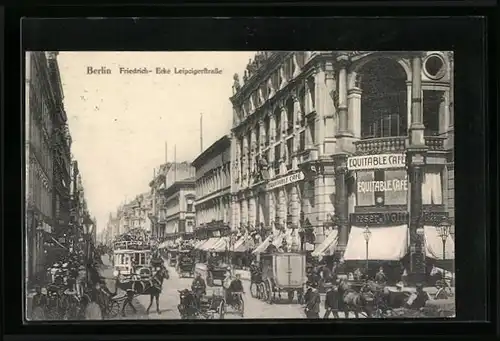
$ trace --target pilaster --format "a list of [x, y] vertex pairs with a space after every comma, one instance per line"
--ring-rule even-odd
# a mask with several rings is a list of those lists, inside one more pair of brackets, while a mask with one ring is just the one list
[[339, 250], [345, 250], [347, 243], [349, 234], [348, 209], [348, 196], [346, 180], [347, 168], [347, 162], [348, 154], [342, 153], [334, 155], [335, 169], [335, 181], [336, 185], [335, 202], [335, 214], [339, 232], [339, 239], [338, 246]]
[[332, 61], [327, 61], [324, 66], [325, 72], [325, 93], [322, 99], [323, 104], [324, 118], [325, 131], [324, 150], [325, 154], [330, 155], [334, 153], [336, 148], [336, 139], [335, 137], [337, 128], [336, 123], [337, 108], [335, 103], [337, 90], [336, 81]]

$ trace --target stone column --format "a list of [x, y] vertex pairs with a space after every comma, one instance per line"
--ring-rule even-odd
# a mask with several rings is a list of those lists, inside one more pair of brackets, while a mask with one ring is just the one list
[[243, 140], [243, 163], [242, 176], [244, 179], [242, 183], [242, 185], [244, 188], [248, 187], [249, 181], [249, 164], [250, 154], [249, 147], [248, 138], [245, 133]]
[[311, 217], [310, 221], [314, 229], [314, 232], [316, 236], [315, 243], [317, 246], [323, 242], [324, 238], [323, 226], [322, 225], [325, 218], [324, 206], [325, 194], [325, 184], [323, 171], [320, 167], [317, 172], [314, 178], [314, 188], [313, 192], [315, 204], [313, 210], [313, 217]]
[[286, 205], [286, 197], [285, 188], [284, 186], [279, 189], [279, 222], [281, 225], [285, 222], [286, 224], [286, 216], [287, 212]]
[[312, 93], [309, 82], [307, 81], [306, 80], [305, 89], [305, 99], [304, 108], [305, 112], [302, 114], [307, 115], [315, 108], [313, 106]]
[[347, 97], [348, 105], [348, 130], [352, 133], [354, 138], [361, 138], [361, 103], [362, 89], [354, 87], [350, 89]]
[[347, 67], [348, 57], [343, 55], [343, 58], [339, 60], [339, 64], [338, 83], [339, 84], [338, 93], [339, 99], [338, 97], [339, 107], [338, 109], [339, 113], [339, 124], [337, 137], [345, 136], [352, 137], [352, 132], [349, 131], [348, 126], [348, 120], [347, 91]]
[[348, 195], [346, 183], [347, 163], [347, 154], [338, 154], [334, 156], [335, 168], [335, 185], [336, 189], [335, 198], [335, 213], [338, 220], [339, 237], [338, 247], [339, 251], [344, 250], [347, 244], [349, 233], [348, 210]]
[[269, 226], [271, 226], [271, 222], [275, 221], [276, 204], [275, 203], [274, 198], [274, 194], [272, 190], [266, 192], [266, 196], [269, 218], [269, 223], [268, 221]]
[[292, 201], [292, 222], [295, 226], [299, 226], [300, 212], [299, 191], [298, 184], [293, 184], [291, 190], [291, 198], [288, 199]]
[[406, 83], [407, 91], [407, 125], [408, 135], [409, 133], [412, 122], [412, 83], [411, 81], [407, 81]]
[[420, 55], [415, 55], [412, 59], [412, 110], [410, 130], [410, 145], [407, 151], [406, 159], [410, 186], [410, 224], [409, 228], [410, 236], [410, 271], [409, 275], [410, 279], [413, 283], [425, 281], [425, 252], [423, 236], [416, 232], [423, 229], [422, 212], [422, 186], [427, 148], [424, 141], [424, 128], [422, 117], [422, 104], [421, 71], [422, 63]]
[[271, 179], [275, 177], [275, 173], [273, 164], [275, 156], [274, 155], [274, 144], [276, 136], [276, 123], [274, 115], [274, 112], [271, 112], [270, 117], [269, 138], [270, 136], [269, 142], [269, 146], [270, 146], [269, 150], [268, 159], [267, 161], [269, 166], [268, 173], [269, 171], [269, 176]]
[[256, 154], [258, 146], [257, 147], [256, 138], [256, 132], [255, 127], [251, 127], [251, 138], [250, 159], [250, 180], [249, 184], [251, 185], [253, 183], [254, 177], [255, 168], [256, 160]]
[[298, 97], [294, 93], [293, 97], [294, 109], [293, 116], [294, 134], [293, 141], [292, 162], [292, 169], [297, 171], [298, 167], [298, 157], [297, 153], [299, 149], [300, 139], [300, 135], [298, 131], [300, 127], [301, 114], [300, 103]]
[[337, 109], [335, 103], [335, 97], [334, 95], [337, 87], [336, 86], [333, 65], [331, 62], [325, 62], [325, 92], [322, 98], [322, 105], [324, 118], [325, 132], [324, 150], [325, 154], [330, 155], [334, 153], [336, 149], [336, 138], [335, 138], [337, 129], [336, 124], [336, 117]]
[[324, 155], [325, 119], [325, 113], [323, 109], [322, 100], [327, 94], [325, 90], [326, 89], [325, 80], [325, 70], [315, 69], [314, 83], [315, 81], [315, 94], [314, 99], [316, 115], [315, 127], [316, 133], [316, 147], [318, 151], [320, 156]]
[[259, 142], [259, 153], [262, 153], [263, 149], [265, 148], [266, 134], [264, 120], [260, 119], [262, 120], [259, 120], [259, 127], [260, 127], [259, 131], [260, 135]]

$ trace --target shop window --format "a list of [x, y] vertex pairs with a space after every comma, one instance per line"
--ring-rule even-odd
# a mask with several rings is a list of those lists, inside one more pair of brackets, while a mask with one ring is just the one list
[[294, 104], [293, 99], [289, 98], [286, 102], [287, 122], [287, 135], [289, 135], [293, 133], [294, 121]]
[[408, 189], [408, 179], [407, 172], [404, 168], [400, 170], [386, 170], [384, 179], [386, 184], [387, 188], [384, 193], [384, 201], [386, 205], [407, 205]]
[[303, 151], [305, 150], [306, 136], [305, 137], [306, 133], [305, 130], [302, 130], [299, 134], [299, 151]]
[[282, 129], [281, 114], [278, 107], [275, 112], [274, 115], [275, 120], [276, 124], [276, 141], [274, 142], [281, 140], [282, 133], [281, 131]]
[[427, 171], [424, 176], [424, 180], [422, 184], [422, 205], [443, 205], [442, 189], [443, 191], [442, 180], [442, 175], [440, 171]]
[[423, 123], [425, 128], [424, 135], [427, 136], [434, 136], [439, 135], [439, 125], [440, 111], [442, 107], [444, 93], [443, 91], [439, 91], [423, 90]]
[[293, 138], [289, 138], [291, 139], [288, 139], [286, 144], [287, 150], [286, 157], [287, 155], [287, 166], [288, 170], [290, 170], [292, 166], [293, 145]]
[[310, 76], [306, 81], [309, 92], [310, 100], [311, 107], [309, 108], [310, 112], [309, 112], [305, 113], [308, 114], [312, 111], [316, 110], [315, 109], [315, 84], [314, 77]]
[[375, 196], [373, 191], [371, 185], [375, 179], [374, 171], [357, 171], [356, 192], [357, 196], [356, 201], [358, 206], [375, 206]]
[[398, 136], [403, 136], [407, 134], [407, 103], [406, 72], [394, 59], [382, 58], [366, 63], [360, 71], [360, 86], [363, 91], [361, 102], [361, 138], [372, 138]]

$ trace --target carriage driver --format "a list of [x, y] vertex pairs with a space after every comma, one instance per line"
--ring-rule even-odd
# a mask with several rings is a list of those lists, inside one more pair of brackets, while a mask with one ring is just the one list
[[197, 307], [199, 308], [200, 306], [201, 300], [201, 296], [206, 294], [206, 284], [200, 273], [196, 273], [196, 275], [192, 283], [191, 288], [194, 294]]
[[240, 274], [236, 274], [234, 280], [232, 280], [227, 290], [228, 296], [227, 294], [227, 299], [229, 300], [228, 304], [232, 305], [234, 302], [233, 303], [234, 295], [232, 294], [239, 293], [243, 293], [244, 291], [240, 276]]

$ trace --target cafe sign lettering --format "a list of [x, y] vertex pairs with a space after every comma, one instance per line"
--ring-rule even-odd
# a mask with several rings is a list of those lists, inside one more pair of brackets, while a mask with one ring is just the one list
[[376, 169], [399, 168], [404, 168], [406, 165], [406, 154], [379, 154], [377, 155], [372, 155], [356, 156], [348, 158], [347, 165], [348, 170], [354, 171], [359, 170]]
[[270, 181], [267, 185], [267, 189], [270, 190], [290, 184], [296, 182], [303, 180], [304, 180], [305, 176], [302, 172], [298, 172], [275, 180]]
[[378, 181], [357, 181], [357, 193], [378, 192], [406, 191], [408, 191], [408, 179], [393, 179], [392, 180]]

